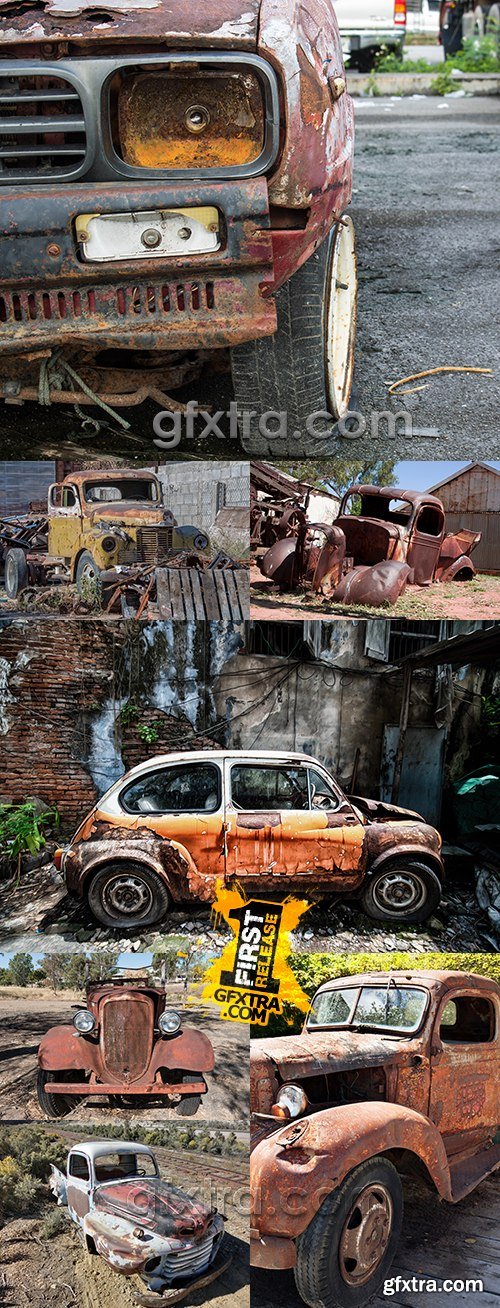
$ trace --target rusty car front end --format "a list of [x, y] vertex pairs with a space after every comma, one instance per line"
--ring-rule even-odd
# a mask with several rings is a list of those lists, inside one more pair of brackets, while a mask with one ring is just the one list
[[[42, 0], [35, 15], [12, 0], [0, 0], [0, 199], [3, 277], [0, 297], [1, 397], [15, 403], [45, 391], [44, 403], [82, 400], [81, 378], [119, 404], [136, 402], [151, 394], [163, 401], [161, 376], [178, 386], [193, 372], [191, 352], [226, 348], [273, 334], [277, 327], [273, 293], [323, 242], [351, 199], [353, 107], [346, 90], [338, 29], [328, 0], [312, 0], [306, 10], [275, 0], [216, 0], [197, 12], [184, 0], [173, 9], [162, 0], [134, 0], [127, 6], [109, 0], [97, 12], [89, 0]], [[64, 372], [68, 362], [80, 375]]]
[[[469, 1193], [480, 1180], [500, 1167], [500, 1146], [494, 1144], [499, 1109], [498, 1079], [500, 992], [498, 985], [487, 978], [455, 972], [416, 971], [371, 973], [326, 982], [316, 991], [302, 1035], [258, 1040], [251, 1044], [251, 1185], [252, 1197], [251, 1264], [271, 1269], [296, 1267], [297, 1242], [316, 1216], [324, 1201], [359, 1168], [378, 1157], [392, 1158], [392, 1164], [422, 1167], [442, 1198], [454, 1203]], [[441, 1073], [439, 1023], [451, 996], [472, 993], [478, 1003], [491, 1001], [493, 1018], [491, 1051], [479, 1053], [476, 1068], [466, 1048], [457, 1046], [452, 1068]], [[365, 1023], [349, 1026], [360, 996], [378, 991], [380, 1004], [397, 1014], [396, 996], [401, 992], [419, 998], [412, 1030], [373, 1029], [373, 1011], [365, 1001]], [[342, 1003], [351, 992], [359, 997], [344, 1025], [329, 1026], [318, 1005], [336, 995]], [[444, 1076], [450, 1076], [448, 1109], [444, 1117], [440, 1095], [446, 1091]], [[452, 1093], [452, 1078], [459, 1083]]]
[[39, 1096], [43, 1108], [55, 1116], [71, 1110], [72, 1096], [132, 1096], [139, 1106], [141, 1097], [159, 1097], [183, 1108], [183, 1101], [191, 1101], [193, 1108], [207, 1092], [205, 1075], [214, 1069], [214, 1049], [205, 1033], [183, 1025], [181, 1015], [167, 1007], [165, 989], [143, 981], [116, 980], [87, 986], [86, 1006], [77, 1010], [72, 1025], [62, 1025], [51, 1028], [42, 1039], [38, 1050]]
[[305, 514], [296, 516], [296, 524], [272, 544], [260, 560], [260, 570], [264, 576], [285, 591], [300, 589], [327, 597], [344, 604], [393, 605], [408, 585], [429, 586], [432, 582], [470, 579], [476, 575], [469, 555], [480, 541], [480, 534], [463, 530], [447, 534], [444, 508], [440, 500], [431, 494], [386, 487], [360, 485], [350, 487], [342, 500], [339, 515], [332, 526], [307, 521]]

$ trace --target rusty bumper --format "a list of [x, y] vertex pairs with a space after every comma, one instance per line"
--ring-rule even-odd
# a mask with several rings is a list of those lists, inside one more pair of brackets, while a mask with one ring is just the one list
[[[265, 297], [273, 282], [273, 249], [269, 221], [268, 194], [265, 178], [241, 181], [153, 184], [122, 183], [117, 197], [116, 188], [102, 183], [59, 184], [55, 186], [2, 188], [0, 195], [3, 276], [0, 297], [0, 349], [12, 353], [52, 348], [82, 340], [91, 345], [153, 350], [225, 347], [274, 333], [277, 327], [274, 300]], [[86, 211], [99, 212], [165, 210], [210, 204], [218, 209], [222, 222], [222, 248], [216, 252], [181, 258], [82, 264], [77, 253], [75, 218]]]
[[92, 1079], [88, 1082], [81, 1082], [52, 1081], [45, 1086], [45, 1093], [52, 1095], [66, 1095], [91, 1096], [112, 1096], [116, 1095], [137, 1096], [151, 1095], [164, 1097], [202, 1095], [207, 1093], [207, 1085], [203, 1079], [180, 1083], [166, 1083], [154, 1080], [143, 1080], [129, 1084], [125, 1082], [100, 1082]]

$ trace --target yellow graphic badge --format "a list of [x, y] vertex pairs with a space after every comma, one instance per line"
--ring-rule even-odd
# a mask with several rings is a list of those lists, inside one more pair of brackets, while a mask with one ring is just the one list
[[283, 1014], [284, 1003], [289, 1003], [306, 1012], [310, 1001], [301, 988], [287, 961], [290, 951], [289, 935], [310, 906], [306, 900], [288, 899], [281, 903], [252, 898], [247, 900], [237, 888], [229, 889], [219, 884], [213, 912], [218, 917], [222, 916], [234, 932], [234, 939], [225, 948], [222, 956], [211, 965], [206, 975], [203, 997], [220, 1005], [222, 1019], [266, 1025], [271, 1014]]

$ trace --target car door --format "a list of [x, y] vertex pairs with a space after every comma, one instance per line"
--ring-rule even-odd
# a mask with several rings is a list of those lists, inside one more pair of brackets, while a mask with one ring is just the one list
[[[364, 830], [347, 801], [332, 793], [329, 810], [313, 803], [308, 765], [293, 761], [256, 763], [254, 759], [239, 759], [226, 762], [226, 874], [237, 878], [247, 889], [269, 894], [273, 891], [293, 890], [300, 893], [341, 881], [350, 859], [346, 851], [361, 847]], [[321, 782], [326, 787], [326, 777]]]
[[445, 523], [444, 511], [439, 504], [424, 504], [418, 509], [411, 529], [407, 554], [407, 562], [414, 571], [414, 582], [421, 585], [428, 584], [433, 580], [440, 554], [442, 542], [444, 537]]
[[59, 558], [72, 559], [78, 546], [81, 530], [81, 510], [78, 490], [76, 486], [62, 484], [53, 484], [49, 489], [48, 503], [49, 525], [48, 553]]
[[73, 1220], [80, 1224], [85, 1215], [89, 1212], [90, 1204], [89, 1198], [91, 1181], [90, 1163], [85, 1154], [75, 1151], [70, 1154], [68, 1162], [67, 1181], [67, 1200], [69, 1213]]
[[464, 1147], [464, 1135], [481, 1131], [495, 1130], [500, 1119], [499, 1039], [499, 1002], [480, 990], [468, 987], [451, 992], [440, 1004], [433, 1033], [431, 1061], [430, 1117], [444, 1137], [457, 1137]]
[[207, 879], [207, 889], [213, 886], [214, 881], [224, 876], [224, 822], [222, 765], [208, 756], [206, 760], [191, 760], [153, 767], [123, 788], [119, 796], [120, 807], [134, 819], [135, 827], [140, 816], [140, 825], [148, 828], [166, 840], [171, 840], [185, 849], [200, 875]]

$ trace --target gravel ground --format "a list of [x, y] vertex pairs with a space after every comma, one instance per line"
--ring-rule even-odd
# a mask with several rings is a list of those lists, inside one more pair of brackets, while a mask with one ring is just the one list
[[[357, 232], [360, 285], [355, 376], [351, 407], [368, 419], [368, 436], [339, 438], [337, 451], [340, 457], [373, 457], [374, 450], [415, 458], [471, 458], [500, 456], [499, 404], [496, 377], [458, 374], [435, 376], [407, 398], [387, 397], [387, 383], [422, 370], [446, 364], [490, 367], [498, 372], [498, 347], [494, 336], [500, 298], [498, 279], [498, 226], [499, 192], [495, 190], [493, 157], [498, 145], [500, 118], [498, 100], [457, 94], [444, 97], [368, 98], [356, 100], [356, 142], [353, 214]], [[33, 404], [0, 409], [0, 458], [18, 458], [21, 448], [28, 459], [59, 455], [86, 460], [113, 453], [129, 463], [160, 456], [153, 444], [152, 421], [156, 406], [149, 404], [127, 412], [133, 428], [126, 437], [106, 426], [98, 436], [82, 432], [81, 420], [61, 409], [45, 410]], [[413, 420], [413, 434], [396, 440], [370, 434], [371, 412], [399, 409], [404, 402]], [[231, 396], [229, 377], [214, 374], [179, 396], [227, 409]], [[228, 437], [222, 440], [211, 437], [181, 445], [173, 457], [233, 457], [236, 445]]]

